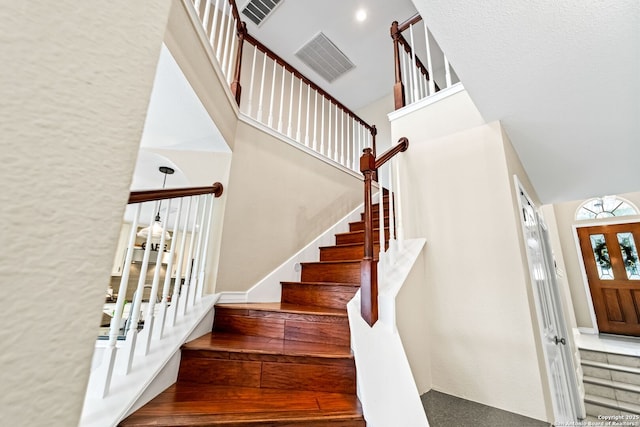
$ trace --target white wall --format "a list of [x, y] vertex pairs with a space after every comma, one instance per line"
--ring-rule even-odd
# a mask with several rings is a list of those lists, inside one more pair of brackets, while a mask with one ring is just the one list
[[19, 426], [72, 426], [78, 423], [100, 315], [139, 143], [169, 8], [169, 1], [116, 1], [99, 4], [62, 0], [57, 2], [32, 4], [4, 2], [0, 8], [3, 65], [0, 74], [0, 91], [3, 95], [0, 128], [3, 165], [0, 174], [3, 184], [0, 201], [3, 228], [0, 247], [0, 276], [3, 282], [0, 339], [4, 347], [0, 355], [0, 404], [3, 424]]
[[317, 159], [305, 152], [255, 127], [242, 122], [238, 124], [227, 192], [221, 255], [216, 291], [246, 291], [303, 247], [362, 203], [363, 184], [361, 179]]
[[431, 374], [431, 385], [433, 389], [534, 418], [545, 420], [549, 418], [533, 319], [534, 306], [529, 294], [523, 251], [519, 241], [520, 227], [514, 204], [509, 162], [512, 155], [499, 123], [479, 124], [482, 119], [464, 91], [420, 112], [398, 118], [391, 123], [393, 139], [404, 135], [410, 139], [410, 149], [401, 157], [404, 200], [410, 201], [403, 213], [407, 237], [427, 237], [423, 286], [428, 290], [427, 302], [423, 309], [428, 313], [427, 325], [415, 323], [413, 330], [405, 328], [402, 340], [422, 339], [426, 332], [429, 337], [429, 355], [421, 363], [430, 363], [430, 370], [410, 358], [413, 371], [425, 378], [416, 378], [420, 385]]

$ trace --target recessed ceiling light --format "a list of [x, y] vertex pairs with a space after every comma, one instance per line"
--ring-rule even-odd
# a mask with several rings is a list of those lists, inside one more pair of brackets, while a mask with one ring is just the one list
[[366, 10], [362, 9], [360, 9], [357, 11], [355, 16], [357, 21], [362, 22], [366, 20], [367, 16]]

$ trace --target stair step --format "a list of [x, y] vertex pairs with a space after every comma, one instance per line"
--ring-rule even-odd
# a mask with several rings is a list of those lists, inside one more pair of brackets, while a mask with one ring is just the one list
[[594, 361], [582, 359], [581, 363], [583, 372], [585, 376], [606, 379], [634, 385], [640, 385], [640, 368], [635, 368], [627, 366]]
[[626, 366], [634, 368], [640, 368], [640, 356], [635, 356], [608, 352], [604, 352], [593, 350], [580, 349], [580, 356], [582, 360], [588, 360], [597, 362], [613, 364], [613, 365]]
[[635, 385], [612, 380], [586, 376], [584, 376], [583, 379], [586, 394], [604, 397], [630, 403], [640, 403], [640, 385]]
[[640, 415], [640, 404], [624, 402], [609, 398], [587, 394], [584, 399], [586, 408], [587, 415], [596, 417], [604, 415], [612, 415], [610, 416], [618, 415], [631, 414]]
[[[364, 220], [359, 220], [361, 221], [351, 222], [349, 224], [349, 231], [359, 231], [364, 230], [365, 226]], [[373, 224], [374, 228], [379, 228], [379, 216], [376, 215], [373, 219]], [[384, 221], [385, 225], [389, 225], [389, 217], [385, 215]]]
[[183, 347], [178, 381], [194, 382], [230, 386], [307, 390], [346, 393], [356, 393], [355, 365], [349, 346], [331, 346], [315, 343], [307, 343], [262, 337], [248, 336], [226, 333], [212, 333], [197, 339]]
[[123, 421], [120, 426], [127, 427], [160, 426], [164, 427], [191, 426], [219, 426], [232, 427], [253, 426], [292, 427], [296, 426], [315, 427], [365, 427], [365, 423], [360, 405], [356, 395], [313, 391], [268, 389], [220, 386], [183, 382], [171, 386], [142, 408]]
[[[364, 231], [355, 231], [353, 232], [339, 233], [335, 235], [337, 245], [347, 244], [352, 243], [364, 243]], [[379, 242], [379, 229], [374, 229], [373, 236], [374, 242]], [[385, 235], [388, 236], [389, 230], [388, 228], [385, 228]]]
[[213, 332], [230, 332], [245, 335], [261, 336], [299, 341], [325, 343], [335, 345], [350, 345], [350, 332], [346, 310], [323, 307], [281, 303], [255, 303], [253, 304], [224, 304], [216, 305]]
[[301, 278], [301, 282], [335, 282], [360, 284], [360, 260], [348, 260], [346, 261], [331, 261], [309, 262], [301, 263], [302, 267]]
[[282, 282], [282, 302], [287, 303], [335, 308], [338, 309], [346, 309], [346, 305], [353, 297], [359, 288], [358, 284], [348, 283], [326, 282]]
[[[364, 255], [364, 243], [350, 243], [339, 245], [329, 246], [320, 248], [320, 261], [331, 261], [354, 260], [361, 260]], [[380, 246], [377, 240], [374, 244], [374, 254], [377, 256]]]

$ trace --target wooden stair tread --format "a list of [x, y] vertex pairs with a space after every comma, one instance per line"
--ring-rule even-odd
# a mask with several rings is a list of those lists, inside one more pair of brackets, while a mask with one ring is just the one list
[[[353, 231], [338, 233], [335, 234], [335, 236], [349, 235], [360, 234], [364, 234], [364, 230], [356, 230], [358, 231]], [[378, 233], [380, 229], [378, 228], [374, 228], [373, 231], [374, 232], [378, 231]], [[390, 228], [386, 227], [385, 227], [385, 232], [388, 232]]]
[[286, 282], [281, 282], [281, 284], [304, 285], [328, 286], [356, 287], [359, 288], [359, 284], [343, 282], [333, 282], [311, 281], [288, 281]]
[[120, 425], [124, 427], [145, 426], [239, 426], [246, 425], [283, 426], [358, 426], [365, 426], [361, 408], [356, 395], [310, 391], [266, 389], [242, 387], [221, 386], [183, 382], [174, 384], [142, 408], [123, 421]]
[[347, 317], [347, 313], [346, 310], [336, 309], [318, 306], [312, 306], [275, 302], [273, 303], [236, 303], [216, 304], [215, 307], [219, 308], [235, 310], [270, 311], [278, 312], [307, 315], [332, 316]]
[[182, 350], [201, 351], [219, 351], [237, 353], [247, 353], [303, 357], [334, 358], [353, 358], [350, 346], [333, 345], [322, 343], [316, 343], [258, 336], [254, 336], [223, 332], [214, 332], [196, 339], [184, 345]]
[[336, 264], [341, 265], [351, 265], [357, 263], [358, 263], [362, 260], [358, 259], [359, 260], [341, 260], [319, 261], [314, 261], [302, 262], [299, 264], [304, 265], [332, 265]]

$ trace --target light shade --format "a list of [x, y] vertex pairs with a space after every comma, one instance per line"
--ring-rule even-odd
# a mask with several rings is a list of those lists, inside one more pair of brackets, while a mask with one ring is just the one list
[[[150, 231], [151, 233], [151, 238], [155, 241], [159, 241], [161, 238], [163, 230], [162, 225], [159, 221], [155, 221], [151, 226], [141, 229], [137, 234], [138, 237], [147, 238]], [[171, 240], [171, 235], [165, 231], [165, 240]]]

